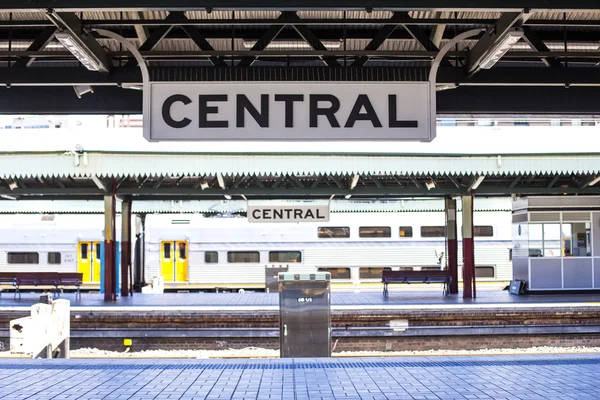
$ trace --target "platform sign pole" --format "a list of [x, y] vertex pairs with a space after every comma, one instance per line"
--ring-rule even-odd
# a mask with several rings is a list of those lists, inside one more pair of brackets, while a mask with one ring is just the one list
[[474, 285], [475, 281], [475, 261], [474, 256], [473, 223], [473, 194], [462, 196], [462, 235], [463, 257], [463, 298], [471, 298], [475, 297]]
[[129, 296], [129, 273], [131, 262], [131, 200], [123, 200], [121, 213], [122, 223], [121, 234], [120, 269], [121, 296], [125, 297]]
[[446, 226], [447, 244], [446, 248], [447, 266], [452, 278], [452, 281], [450, 285], [450, 294], [458, 294], [458, 251], [457, 228], [457, 209], [456, 200], [452, 198], [446, 198], [445, 201]]
[[111, 194], [104, 197], [105, 213], [104, 246], [104, 301], [111, 301], [116, 300], [116, 236], [115, 231], [116, 209], [115, 182], [113, 178], [113, 190]]

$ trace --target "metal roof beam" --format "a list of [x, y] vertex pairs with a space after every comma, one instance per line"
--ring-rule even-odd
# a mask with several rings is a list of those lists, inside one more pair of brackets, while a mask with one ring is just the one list
[[[250, 50], [251, 51], [260, 51], [265, 50], [270, 43], [278, 36], [285, 26], [285, 24], [275, 24], [265, 31], [260, 37]], [[243, 57], [237, 66], [240, 67], [247, 67], [252, 65], [252, 63], [258, 58], [255, 56], [253, 57]], [[278, 19], [278, 20], [289, 19], [296, 13], [290, 12], [282, 12]]]
[[[541, 52], [550, 52], [549, 48], [546, 45], [537, 33], [529, 27], [523, 27], [524, 35], [523, 39], [530, 45], [532, 49]], [[563, 67], [563, 64], [555, 57], [542, 57], [542, 61], [546, 66], [551, 67]]]
[[[294, 28], [311, 47], [315, 50], [323, 51], [327, 51], [327, 48], [323, 44], [319, 38], [306, 26], [302, 25], [293, 25]], [[340, 65], [336, 58], [331, 56], [320, 56], [324, 63], [331, 67], [339, 67]], [[295, 21], [300, 19], [295, 12], [290, 18]]]
[[[140, 51], [151, 51], [171, 30], [174, 26], [169, 23], [176, 19], [181, 19], [185, 16], [184, 12], [180, 11], [171, 11], [169, 15], [165, 19], [165, 25], [161, 25], [156, 28], [150, 35], [144, 43], [142, 43], [138, 49]], [[126, 64], [126, 66], [133, 66], [137, 64], [137, 60], [133, 59]]]
[[[212, 46], [201, 33], [200, 30], [195, 27], [185, 25], [187, 26], [182, 26], [182, 28], [190, 38], [201, 50], [206, 51], [214, 51], [214, 48]], [[213, 66], [220, 67], [226, 67], [227, 65], [224, 60], [218, 57], [212, 56], [208, 58], [213, 65]]]
[[[139, 24], [135, 24], [134, 26], [138, 39], [140, 43], [144, 43], [148, 38], [149, 36], [149, 32], [148, 27], [144, 25], [146, 24], [141, 23]], [[145, 19], [144, 16], [143, 12], [139, 11], [138, 12], [134, 12], [138, 17], [141, 22]]]
[[[392, 33], [399, 25], [399, 20], [405, 20], [408, 13], [395, 12], [390, 19], [391, 24], [387, 24], [382, 27], [373, 38], [365, 48], [365, 50], [377, 50], [388, 38]], [[359, 67], [365, 65], [369, 59], [368, 55], [357, 58], [351, 65], [353, 67]]]
[[80, 46], [84, 48], [96, 58], [100, 65], [102, 72], [109, 72], [112, 68], [112, 61], [108, 55], [92, 35], [86, 32], [83, 28], [81, 21], [77, 15], [71, 12], [51, 12], [46, 16], [61, 29], [68, 31], [71, 36], [78, 42]]
[[[46, 27], [30, 45], [26, 51], [39, 51], [44, 49], [52, 40], [56, 31], [55, 25], [50, 27]], [[13, 67], [28, 67], [35, 61], [35, 57], [20, 57], [13, 65]]]
[[479, 41], [474, 46], [469, 53], [466, 68], [467, 71], [470, 75], [475, 73], [479, 70], [481, 61], [489, 50], [507, 35], [510, 29], [521, 26], [523, 23], [530, 15], [523, 12], [508, 12], [502, 14], [492, 29], [487, 30]]
[[[229, 9], [258, 10], [291, 7], [295, 9], [332, 9], [365, 10], [365, 2], [361, 0], [346, 0], [342, 6], [338, 0], [297, 0], [289, 4], [281, 1], [273, 0], [257, 0], [250, 2], [246, 0], [171, 0], [167, 2], [162, 0], [21, 0], [1, 0], [0, 9], [9, 10], [52, 8], [79, 10], [104, 9], [117, 11], [122, 10], [157, 10], [214, 8]], [[445, 10], [449, 9], [483, 11], [518, 9], [523, 7], [523, 0], [454, 0], [449, 8], [448, 0], [370, 0], [368, 6], [374, 9], [380, 8], [393, 10], [404, 9], [424, 10], [429, 9]], [[525, 3], [531, 8], [546, 9], [575, 9], [587, 10], [599, 8], [596, 0], [530, 0]]]
[[[420, 26], [412, 25], [403, 25], [406, 31], [416, 40], [421, 44], [426, 51], [433, 51], [438, 52], [439, 48], [431, 39]], [[451, 66], [448, 60], [443, 60], [440, 66]], [[407, 13], [403, 13], [406, 20], [411, 18]]]

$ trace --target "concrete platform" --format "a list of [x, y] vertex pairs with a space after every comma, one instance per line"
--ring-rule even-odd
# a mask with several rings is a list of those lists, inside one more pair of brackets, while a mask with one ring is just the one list
[[[556, 305], [578, 307], [600, 307], [600, 293], [577, 293], [544, 295], [540, 294], [512, 295], [503, 290], [479, 290], [475, 299], [463, 299], [462, 294], [446, 296], [442, 296], [441, 291], [419, 291], [411, 290], [403, 291], [399, 288], [395, 288], [387, 299], [379, 292], [363, 292], [359, 293], [333, 292], [331, 299], [332, 309], [336, 310], [352, 309], [385, 309], [464, 308], [487, 308], [552, 307]], [[274, 310], [278, 308], [278, 293], [168, 293], [160, 295], [148, 295], [136, 294], [132, 297], [119, 297], [117, 301], [105, 302], [102, 294], [83, 293], [79, 299], [72, 293], [64, 293], [61, 297], [71, 301], [71, 306], [83, 309], [100, 307], [105, 308], [124, 307], [134, 309], [163, 309], [171, 307], [179, 309], [219, 309]], [[0, 309], [15, 307], [27, 307], [39, 301], [40, 294], [23, 292], [20, 298], [14, 298], [14, 293], [6, 292], [0, 296]]]
[[206, 360], [0, 360], [0, 399], [72, 400], [121, 399], [141, 400], [156, 399], [230, 399], [235, 400], [306, 399], [315, 400], [434, 399], [443, 400], [460, 399], [533, 400], [600, 399], [600, 387], [597, 383], [597, 377], [600, 373], [600, 355], [579, 354], [575, 355], [546, 355], [375, 358], [334, 359]]

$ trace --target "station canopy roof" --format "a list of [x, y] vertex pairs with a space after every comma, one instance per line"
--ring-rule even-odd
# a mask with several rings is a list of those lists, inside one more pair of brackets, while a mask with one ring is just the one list
[[[122, 35], [139, 49], [149, 66], [152, 81], [416, 81], [427, 79], [431, 63], [441, 47], [456, 36], [471, 29], [479, 29], [486, 32], [464, 40], [448, 53], [438, 74], [440, 89], [454, 89], [437, 92], [439, 114], [492, 113], [596, 113], [599, 107], [597, 65], [599, 61], [600, 5], [592, 0], [474, 1], [401, 1], [377, 0], [366, 3], [355, 0], [299, 0], [289, 3], [273, 0], [249, 1], [233, 0], [3, 0], [0, 5], [0, 69], [4, 88], [0, 88], [0, 110], [9, 113], [95, 112], [132, 113], [141, 112], [141, 92], [127, 89], [141, 83], [141, 76], [131, 54], [115, 40], [101, 37], [94, 29], [106, 29]], [[67, 33], [98, 61], [100, 72], [88, 71], [57, 38], [57, 32]], [[517, 30], [524, 34], [491, 69], [482, 68], [481, 61]], [[95, 90], [78, 100], [72, 86], [89, 86]]]
[[[421, 196], [455, 196], [472, 192], [484, 196], [563, 194], [600, 194], [600, 155], [590, 143], [597, 141], [598, 126], [528, 127], [439, 127], [439, 137], [430, 143], [321, 143], [317, 142], [287, 143], [191, 143], [170, 144], [145, 142], [139, 129], [103, 129], [91, 131], [84, 126], [80, 129], [44, 129], [0, 130], [6, 152], [0, 153], [0, 199], [98, 199], [114, 190], [118, 196], [140, 200], [159, 199], [223, 199], [308, 198], [328, 199], [331, 195], [360, 199], [374, 199]], [[262, 145], [266, 151], [258, 151]]]

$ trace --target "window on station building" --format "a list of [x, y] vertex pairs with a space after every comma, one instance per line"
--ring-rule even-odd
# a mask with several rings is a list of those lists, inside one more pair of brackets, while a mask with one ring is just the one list
[[580, 222], [578, 223], [563, 223], [561, 229], [561, 237], [562, 255], [565, 257], [584, 257], [591, 256], [591, 222]]
[[350, 238], [350, 227], [318, 227], [318, 238]]
[[49, 252], [48, 255], [48, 264], [61, 264], [61, 253], [59, 252]]
[[546, 224], [529, 224], [529, 257], [559, 257], [561, 254], [561, 229], [559, 223], [550, 223]]
[[334, 280], [343, 279], [348, 280], [352, 277], [351, 276], [350, 268], [334, 267], [325, 267], [321, 268], [317, 268], [319, 272], [329, 272], [331, 275], [331, 279]]
[[422, 226], [421, 229], [421, 237], [445, 237], [446, 233], [446, 231], [445, 226]]
[[228, 263], [259, 263], [260, 259], [260, 255], [258, 251], [238, 251], [234, 252], [227, 252]]
[[35, 252], [9, 252], [7, 255], [7, 264], [39, 264], [39, 253]]
[[391, 227], [359, 227], [359, 237], [368, 237], [387, 238], [391, 237]]
[[474, 237], [493, 237], [493, 227], [491, 226], [474, 226], [473, 229], [473, 233]]
[[270, 251], [269, 254], [269, 263], [300, 263], [302, 259], [301, 251]]
[[218, 252], [212, 251], [206, 251], [204, 255], [204, 259], [206, 264], [214, 264], [218, 263]]
[[408, 237], [413, 237], [413, 228], [409, 226], [401, 226], [399, 229], [399, 236], [401, 237], [405, 237], [410, 238]]

